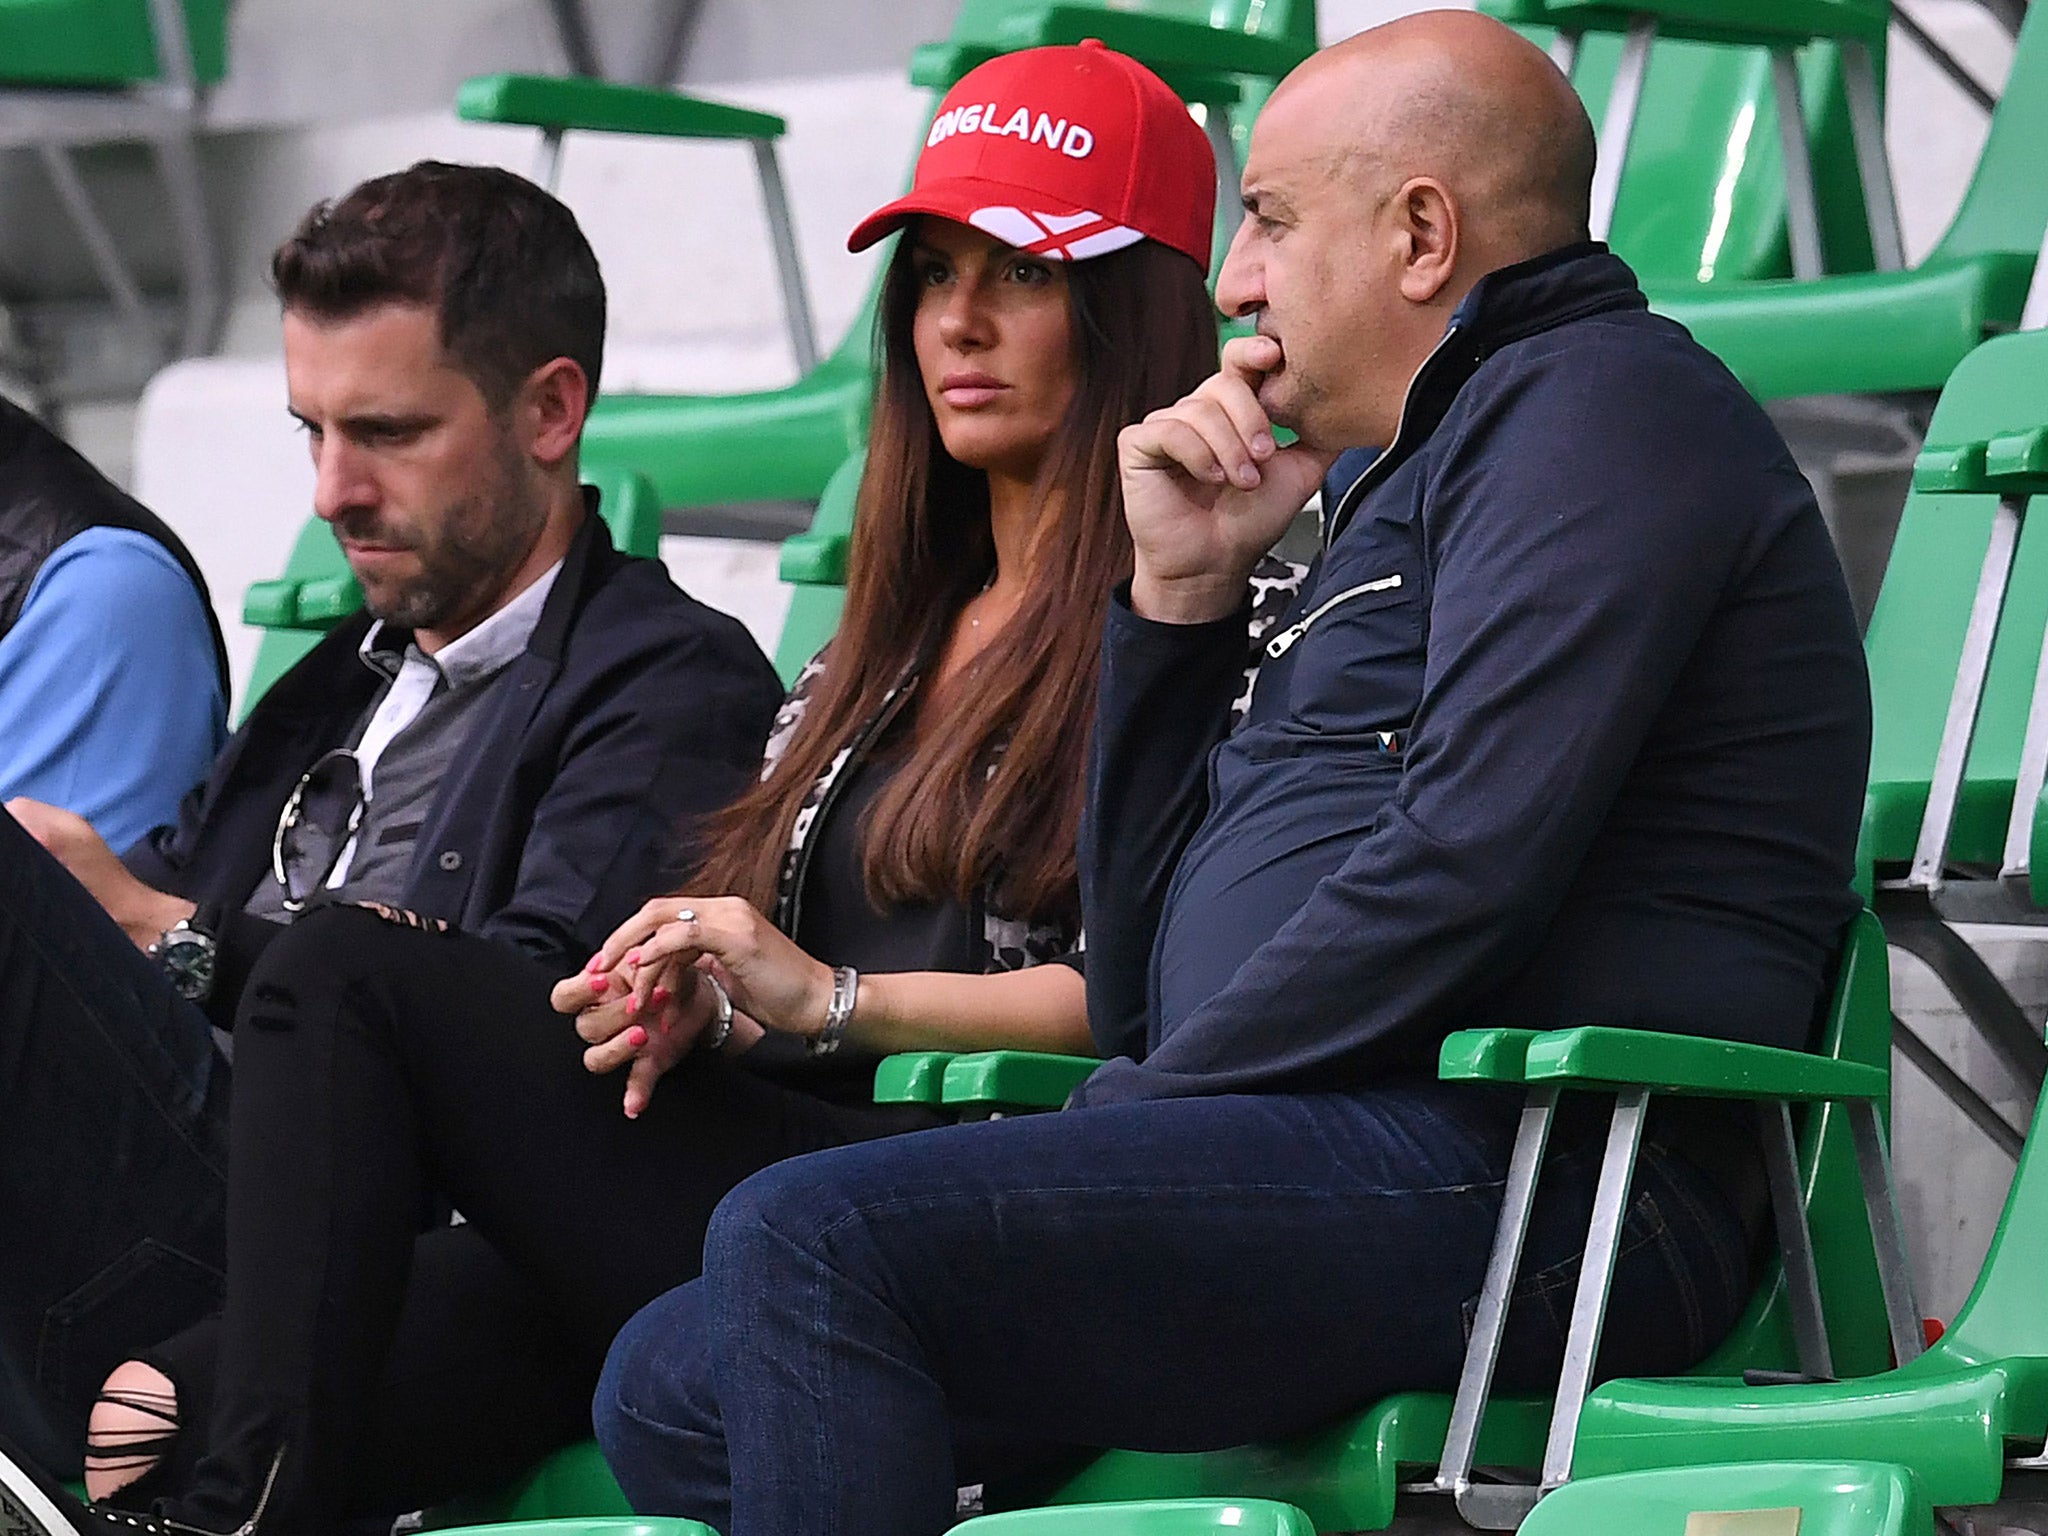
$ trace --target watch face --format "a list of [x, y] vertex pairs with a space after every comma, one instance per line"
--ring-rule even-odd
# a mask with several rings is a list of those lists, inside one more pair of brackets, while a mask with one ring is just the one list
[[179, 932], [175, 930], [161, 942], [158, 957], [168, 981], [177, 994], [191, 1001], [202, 1001], [210, 995], [214, 979], [216, 962], [215, 943], [209, 936], [195, 932]]

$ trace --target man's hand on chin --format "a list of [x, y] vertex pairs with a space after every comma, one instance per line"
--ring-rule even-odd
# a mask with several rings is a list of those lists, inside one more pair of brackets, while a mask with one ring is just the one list
[[133, 876], [85, 819], [67, 810], [20, 796], [5, 803], [5, 810], [76, 878], [141, 949], [155, 944], [164, 931], [196, 910], [193, 903], [152, 888]]
[[1171, 623], [1199, 623], [1227, 617], [1243, 602], [1249, 573], [1305, 504], [1337, 455], [1298, 443], [1281, 449], [1257, 393], [1263, 379], [1284, 364], [1280, 344], [1269, 336], [1235, 338], [1223, 347], [1220, 371], [1175, 404], [1155, 411], [1119, 434], [1119, 467], [1125, 514], [1134, 545], [1132, 608], [1141, 616]]

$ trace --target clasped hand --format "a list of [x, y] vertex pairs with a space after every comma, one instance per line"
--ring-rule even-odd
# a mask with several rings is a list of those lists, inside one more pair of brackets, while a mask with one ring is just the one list
[[1257, 390], [1266, 377], [1284, 366], [1281, 345], [1268, 336], [1235, 338], [1223, 347], [1220, 370], [1183, 399], [1122, 430], [1119, 436], [1119, 466], [1125, 513], [1136, 552], [1132, 602], [1139, 614], [1168, 622], [1195, 623], [1226, 617], [1241, 604], [1248, 575], [1315, 491], [1336, 455], [1299, 443], [1281, 449]]
[[762, 1028], [812, 1036], [821, 1028], [832, 992], [832, 970], [809, 956], [742, 898], [674, 896], [652, 899], [612, 934], [583, 970], [555, 984], [550, 1001], [558, 1012], [575, 1015], [578, 1035], [586, 1042], [585, 1067], [596, 1074], [629, 1067], [623, 1109], [630, 1119], [642, 1113], [657, 1081], [690, 1050], [712, 1018], [716, 1000], [704, 976], [714, 977], [732, 999], [736, 1043], [756, 1038]]

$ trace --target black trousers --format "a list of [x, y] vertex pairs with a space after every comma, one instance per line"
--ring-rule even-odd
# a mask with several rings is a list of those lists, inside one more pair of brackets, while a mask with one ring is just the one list
[[0, 810], [0, 1434], [55, 1473], [75, 1476], [88, 1407], [108, 1370], [127, 1355], [213, 1311], [220, 1304], [229, 1078], [205, 1014], [170, 990], [155, 962], [139, 951], [91, 895], [12, 818]]
[[[245, 992], [237, 1022], [223, 1313], [217, 1322], [154, 1353], [205, 1419], [179, 1459], [189, 1466], [170, 1513], [208, 1530], [233, 1529], [249, 1516], [275, 1467], [267, 1529], [318, 1529], [347, 1514], [414, 1507], [481, 1482], [587, 1430], [589, 1395], [611, 1336], [647, 1300], [699, 1274], [706, 1223], [723, 1194], [753, 1172], [792, 1155], [937, 1123], [922, 1108], [838, 1105], [775, 1085], [718, 1058], [692, 1058], [670, 1074], [637, 1122], [621, 1115], [622, 1077], [592, 1077], [581, 1065], [582, 1042], [546, 999], [556, 977], [522, 955], [470, 935], [416, 931], [355, 908], [312, 912], [271, 946]], [[463, 1212], [467, 1225], [419, 1236], [420, 1212], [437, 1196]]]

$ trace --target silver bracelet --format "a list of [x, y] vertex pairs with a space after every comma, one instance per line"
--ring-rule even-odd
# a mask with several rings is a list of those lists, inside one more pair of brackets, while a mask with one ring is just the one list
[[821, 1032], [807, 1043], [808, 1053], [813, 1056], [828, 1056], [839, 1050], [855, 1008], [859, 979], [857, 971], [851, 967], [836, 967], [833, 971], [833, 989]]
[[699, 972], [700, 979], [709, 985], [714, 995], [714, 1010], [712, 1018], [699, 1038], [698, 1047], [706, 1052], [720, 1052], [732, 1036], [734, 1009], [729, 994], [709, 971]]

